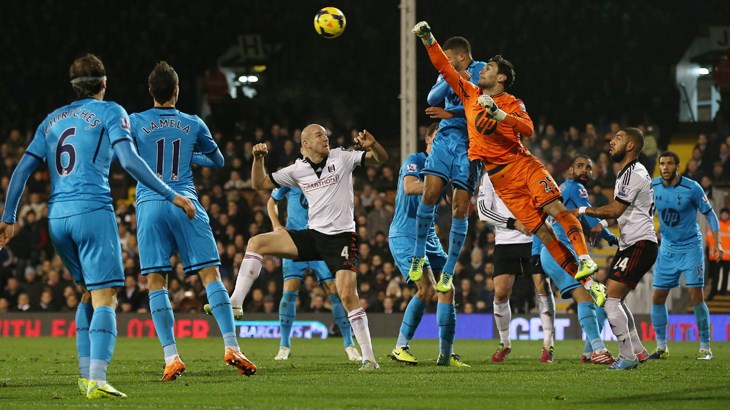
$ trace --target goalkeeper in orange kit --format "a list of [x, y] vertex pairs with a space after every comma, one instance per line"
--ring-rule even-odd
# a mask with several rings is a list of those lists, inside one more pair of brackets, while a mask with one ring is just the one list
[[[469, 137], [469, 160], [478, 159], [483, 161], [485, 169], [497, 193], [514, 216], [531, 231], [537, 235], [560, 266], [577, 279], [587, 278], [599, 269], [589, 255], [581, 225], [577, 218], [568, 211], [562, 202], [560, 189], [541, 162], [529, 153], [520, 140], [521, 136], [530, 137], [534, 132], [533, 124], [521, 100], [504, 91], [513, 84], [515, 75], [513, 66], [509, 61], [498, 55], [492, 58], [482, 70], [477, 85], [463, 79], [449, 62], [426, 22], [419, 22], [412, 31], [423, 41], [433, 64], [463, 102]], [[578, 256], [578, 262], [568, 248], [557, 239], [553, 230], [545, 221], [548, 215], [552, 216], [564, 229]]]

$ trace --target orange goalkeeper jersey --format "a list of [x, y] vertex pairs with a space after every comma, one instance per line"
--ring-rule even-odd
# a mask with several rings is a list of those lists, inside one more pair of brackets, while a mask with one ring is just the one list
[[469, 146], [468, 155], [470, 160], [481, 159], [484, 163], [487, 171], [498, 165], [507, 164], [525, 156], [531, 155], [521, 141], [521, 136], [530, 137], [534, 131], [533, 123], [526, 111], [523, 102], [512, 95], [505, 92], [493, 97], [495, 103], [508, 114], [503, 121], [499, 122], [487, 116], [485, 108], [478, 104], [477, 99], [482, 93], [481, 88], [462, 78], [449, 62], [439, 44], [435, 43], [426, 47], [431, 61], [462, 101], [464, 106], [469, 138]]

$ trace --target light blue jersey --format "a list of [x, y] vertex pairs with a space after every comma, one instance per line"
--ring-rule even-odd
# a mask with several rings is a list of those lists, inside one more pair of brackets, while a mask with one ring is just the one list
[[[134, 113], [130, 117], [132, 124], [132, 137], [139, 151], [140, 155], [158, 177], [178, 193], [191, 199], [197, 199], [191, 167], [194, 149], [207, 155], [216, 151], [217, 146], [206, 124], [197, 116], [183, 113], [172, 107], [158, 107], [139, 113]], [[165, 200], [161, 196], [143, 184], [138, 182], [136, 197], [138, 203], [150, 200]]]
[[[429, 93], [427, 99], [428, 104], [432, 106], [440, 106], [443, 104], [444, 109], [454, 114], [454, 118], [442, 119], [439, 124], [439, 130], [437, 135], [448, 135], [453, 138], [459, 139], [468, 145], [468, 138], [466, 122], [464, 114], [463, 103], [459, 97], [444, 80], [443, 76], [439, 75], [436, 82]], [[472, 61], [469, 65], [466, 70], [471, 76], [469, 81], [476, 85], [479, 78], [479, 74], [486, 64], [485, 62], [477, 61]], [[453, 134], [452, 131], [458, 131]]]
[[[406, 195], [404, 188], [404, 177], [411, 176], [424, 180], [419, 172], [424, 168], [427, 157], [426, 153], [422, 152], [410, 154], [403, 163], [399, 171], [399, 176], [395, 201], [395, 209], [392, 221], [389, 230], [389, 238], [406, 236], [415, 238], [416, 232], [416, 213], [421, 199], [421, 195]], [[434, 227], [429, 228], [428, 237], [432, 237], [436, 236]]]
[[113, 146], [119, 142], [130, 139], [130, 122], [126, 112], [119, 104], [88, 98], [84, 98], [73, 102], [54, 111], [45, 118], [38, 128], [33, 140], [25, 152], [43, 162], [47, 159], [49, 167], [51, 190], [49, 201], [49, 219], [63, 218], [105, 208], [112, 210], [112, 201], [108, 178]]
[[126, 111], [116, 103], [84, 98], [60, 108], [49, 114], [39, 126], [26, 154], [48, 163], [50, 172], [51, 194], [49, 201], [49, 235], [56, 250], [76, 282], [92, 290], [124, 285], [123, 269], [121, 262], [121, 251], [108, 180], [109, 169], [114, 145], [123, 141], [131, 141], [129, 134], [130, 123]]
[[306, 198], [300, 189], [294, 187], [284, 186], [283, 187], [274, 189], [271, 194], [271, 196], [277, 203], [286, 198], [287, 202], [287, 215], [286, 228], [292, 230], [300, 230], [307, 229], [308, 225], [308, 203]]
[[138, 232], [141, 274], [172, 272], [169, 260], [175, 252], [179, 253], [186, 275], [196, 274], [201, 269], [220, 265], [219, 255], [207, 214], [198, 201], [191, 168], [195, 147], [207, 154], [215, 153], [218, 148], [204, 122], [197, 116], [183, 113], [172, 107], [156, 107], [141, 113], [135, 113], [130, 116], [132, 127], [131, 134], [142, 158], [158, 177], [178, 193], [192, 200], [196, 208], [195, 219], [189, 220], [183, 213], [177, 212], [173, 204], [164, 200], [162, 196], [142, 183], [138, 183], [136, 192]]
[[693, 180], [680, 176], [677, 183], [672, 186], [664, 186], [661, 176], [652, 180], [655, 206], [660, 220], [661, 248], [676, 250], [692, 248], [701, 248], [702, 236], [698, 222], [697, 210], [706, 216], [713, 230], [717, 230], [719, 226], [716, 216], [701, 186]]
[[661, 176], [652, 180], [654, 192], [654, 201], [660, 222], [660, 233], [662, 238], [658, 256], [654, 267], [653, 288], [668, 290], [680, 285], [680, 275], [684, 273], [685, 285], [689, 288], [704, 288], [704, 278], [705, 264], [701, 233], [698, 222], [697, 214], [698, 210], [705, 215], [712, 230], [716, 232], [719, 228], [719, 222], [701, 186], [696, 182], [685, 177], [679, 177], [677, 183], [671, 186], [664, 186]]
[[[421, 152], [412, 154], [405, 160], [400, 169], [397, 190], [394, 215], [389, 230], [389, 245], [391, 253], [398, 268], [408, 281], [408, 272], [417, 234], [416, 214], [421, 200], [421, 195], [406, 195], [404, 188], [404, 178], [409, 175], [424, 180], [421, 171], [424, 167], [427, 157], [426, 153]], [[428, 231], [426, 243], [426, 261], [423, 267], [430, 267], [434, 273], [440, 273], [448, 258], [432, 225]]]
[[[560, 187], [563, 202], [567, 210], [570, 210], [585, 206], [586, 207], [590, 207], [591, 205], [588, 199], [589, 195], [582, 183], [573, 179], [567, 179]], [[617, 244], [617, 238], [608, 229], [603, 228], [600, 234], [600, 237], [606, 239], [611, 244]], [[585, 221], [590, 229], [599, 223], [599, 219], [585, 214], [581, 216]]]
[[[469, 139], [463, 105], [461, 100], [446, 82], [440, 74], [436, 83], [428, 94], [428, 103], [432, 106], [444, 105], [444, 109], [453, 114], [452, 118], [441, 120], [432, 148], [422, 172], [439, 177], [446, 183], [450, 183], [473, 194], [482, 172], [482, 162], [478, 160], [470, 161], [468, 157]], [[472, 61], [466, 70], [471, 74], [470, 81], [476, 85], [481, 69], [487, 64], [483, 62]]]

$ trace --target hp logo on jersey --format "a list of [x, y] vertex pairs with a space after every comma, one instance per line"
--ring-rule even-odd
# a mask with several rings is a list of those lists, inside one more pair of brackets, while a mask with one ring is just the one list
[[673, 227], [679, 224], [681, 218], [679, 212], [671, 208], [666, 208], [661, 213], [661, 218], [664, 223], [669, 227]]

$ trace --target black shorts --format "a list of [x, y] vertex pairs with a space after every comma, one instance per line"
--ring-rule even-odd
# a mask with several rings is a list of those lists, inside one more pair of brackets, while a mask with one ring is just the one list
[[608, 273], [608, 278], [625, 284], [632, 289], [636, 288], [644, 275], [654, 264], [657, 258], [658, 252], [658, 247], [657, 243], [647, 240], [643, 240], [638, 242], [623, 250], [619, 250], [615, 255], [611, 263]]
[[298, 258], [294, 261], [306, 261], [323, 260], [333, 274], [341, 270], [349, 270], [358, 273], [359, 256], [358, 252], [359, 242], [359, 236], [354, 232], [347, 232], [331, 235], [326, 234], [310, 229], [305, 230], [291, 230], [287, 231], [291, 237], [298, 251]]
[[505, 274], [511, 274], [516, 275], [523, 274], [529, 274], [532, 272], [531, 265], [531, 255], [532, 243], [525, 243], [523, 244], [504, 244], [495, 246], [494, 257], [494, 271], [493, 276], [497, 276]]

